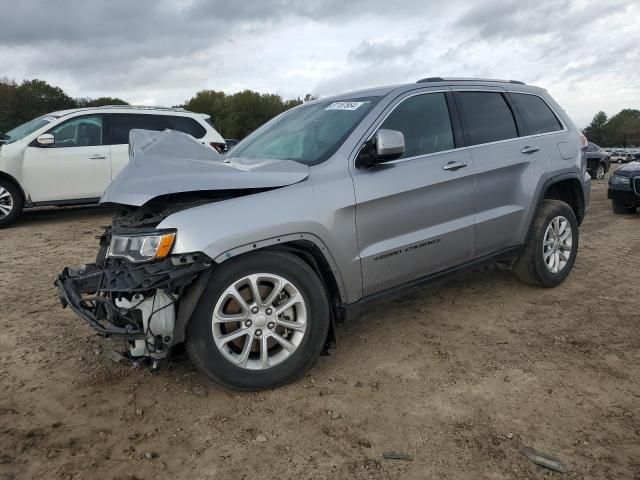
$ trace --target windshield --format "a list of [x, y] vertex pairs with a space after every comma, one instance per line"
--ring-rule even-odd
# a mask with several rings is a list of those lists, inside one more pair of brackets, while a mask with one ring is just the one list
[[43, 115], [21, 125], [4, 134], [0, 134], [0, 142], [5, 143], [12, 143], [21, 139], [32, 133], [58, 118], [56, 116], [48, 115]]
[[232, 157], [293, 160], [308, 165], [320, 164], [332, 155], [362, 119], [380, 99], [380, 96], [332, 102], [319, 102], [299, 107], [286, 112], [239, 143], [227, 156]]

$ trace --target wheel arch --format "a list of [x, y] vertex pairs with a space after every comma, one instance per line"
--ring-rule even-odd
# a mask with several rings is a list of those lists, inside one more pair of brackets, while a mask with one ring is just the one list
[[294, 254], [312, 268], [316, 273], [325, 287], [331, 311], [330, 326], [325, 347], [325, 352], [336, 345], [336, 338], [335, 323], [342, 321], [343, 313], [341, 306], [345, 304], [347, 299], [343, 281], [335, 261], [326, 246], [317, 236], [307, 233], [296, 233], [253, 242], [237, 247], [222, 253], [214, 259], [214, 264], [211, 268], [204, 272], [189, 286], [180, 302], [174, 336], [174, 344], [184, 341], [186, 329], [210, 275], [215, 275], [216, 266], [230, 259], [237, 258], [249, 252], [270, 251], [284, 251]]
[[0, 179], [4, 179], [14, 184], [21, 194], [22, 195], [25, 206], [29, 203], [28, 198], [24, 190], [20, 184], [14, 177], [7, 173], [2, 171], [0, 171]]
[[583, 187], [579, 177], [572, 175], [562, 175], [548, 179], [542, 187], [538, 200], [538, 209], [544, 200], [550, 199], [563, 201], [569, 205], [573, 210], [579, 225], [582, 223], [586, 212], [586, 204]]

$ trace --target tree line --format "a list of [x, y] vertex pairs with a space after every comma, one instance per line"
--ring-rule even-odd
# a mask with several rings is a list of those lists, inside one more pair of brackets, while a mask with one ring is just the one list
[[[247, 90], [231, 94], [213, 90], [202, 90], [179, 106], [194, 112], [207, 114], [211, 116], [217, 130], [226, 138], [241, 139], [270, 119], [288, 109], [316, 98], [308, 94], [302, 99], [283, 100], [280, 95], [268, 94]], [[92, 107], [106, 105], [129, 105], [126, 101], [115, 97], [85, 98], [72, 98], [60, 88], [38, 79], [25, 80], [19, 84], [12, 80], [0, 77], [0, 132], [6, 132], [21, 124], [39, 116], [55, 111], [83, 107]]]
[[588, 140], [602, 147], [635, 147], [640, 146], [640, 110], [634, 109], [623, 109], [618, 113], [608, 118], [605, 112], [599, 111], [593, 118], [591, 122], [583, 131]]
[[[303, 98], [284, 100], [280, 95], [260, 93], [255, 91], [247, 90], [231, 94], [214, 90], [202, 90], [179, 106], [191, 111], [211, 115], [217, 130], [226, 138], [241, 139], [270, 119], [288, 109], [316, 98], [308, 94]], [[17, 126], [41, 115], [58, 110], [106, 105], [128, 105], [126, 101], [115, 97], [85, 98], [72, 98], [60, 88], [38, 79], [25, 80], [19, 84], [5, 78], [0, 78], [0, 132], [6, 132]], [[583, 132], [589, 140], [603, 147], [619, 147], [640, 146], [640, 109], [624, 109], [610, 118], [602, 111], [598, 112]]]
[[95, 99], [85, 98], [72, 98], [64, 92], [61, 88], [50, 85], [45, 81], [36, 79], [26, 80], [19, 84], [14, 81], [3, 78], [0, 82], [0, 132], [6, 132], [19, 125], [44, 114], [59, 110], [69, 109], [81, 107], [91, 107], [103, 105], [128, 104], [119, 98], [103, 97]]

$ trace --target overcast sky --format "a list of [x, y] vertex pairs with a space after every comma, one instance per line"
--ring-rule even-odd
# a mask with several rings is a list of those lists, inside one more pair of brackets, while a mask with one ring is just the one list
[[247, 0], [68, 0], [62, 1], [0, 0], [0, 77], [45, 79], [73, 96], [117, 96], [136, 104], [172, 105], [182, 103], [200, 89], [213, 89], [233, 92], [247, 88], [291, 98], [311, 93], [321, 96], [371, 86], [415, 81], [426, 76], [466, 76], [516, 79], [547, 88], [582, 128], [599, 109], [611, 115], [626, 107], [640, 108], [640, 0], [581, 1], [577, 0]]

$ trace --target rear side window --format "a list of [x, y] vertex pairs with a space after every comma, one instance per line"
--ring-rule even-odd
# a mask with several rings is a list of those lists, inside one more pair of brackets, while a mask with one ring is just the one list
[[166, 123], [166, 128], [187, 133], [195, 138], [199, 139], [205, 136], [206, 132], [205, 128], [193, 118], [178, 116], [163, 116]]
[[448, 109], [444, 93], [433, 93], [431, 94], [423, 94], [410, 97], [401, 102], [384, 121], [380, 128], [401, 131], [405, 140], [405, 151], [402, 158], [418, 156], [454, 148], [454, 141]]
[[159, 131], [165, 130], [166, 126], [162, 116], [146, 114], [111, 114], [109, 120], [109, 134], [110, 144], [114, 145], [125, 144], [129, 144], [129, 133], [131, 129], [141, 129]]
[[530, 135], [545, 133], [562, 130], [562, 126], [555, 115], [543, 99], [535, 95], [512, 93], [510, 95], [525, 123], [528, 129]]
[[456, 92], [457, 103], [461, 111], [466, 141], [469, 145], [473, 145], [515, 138], [518, 134], [513, 114], [502, 94], [497, 92]]

